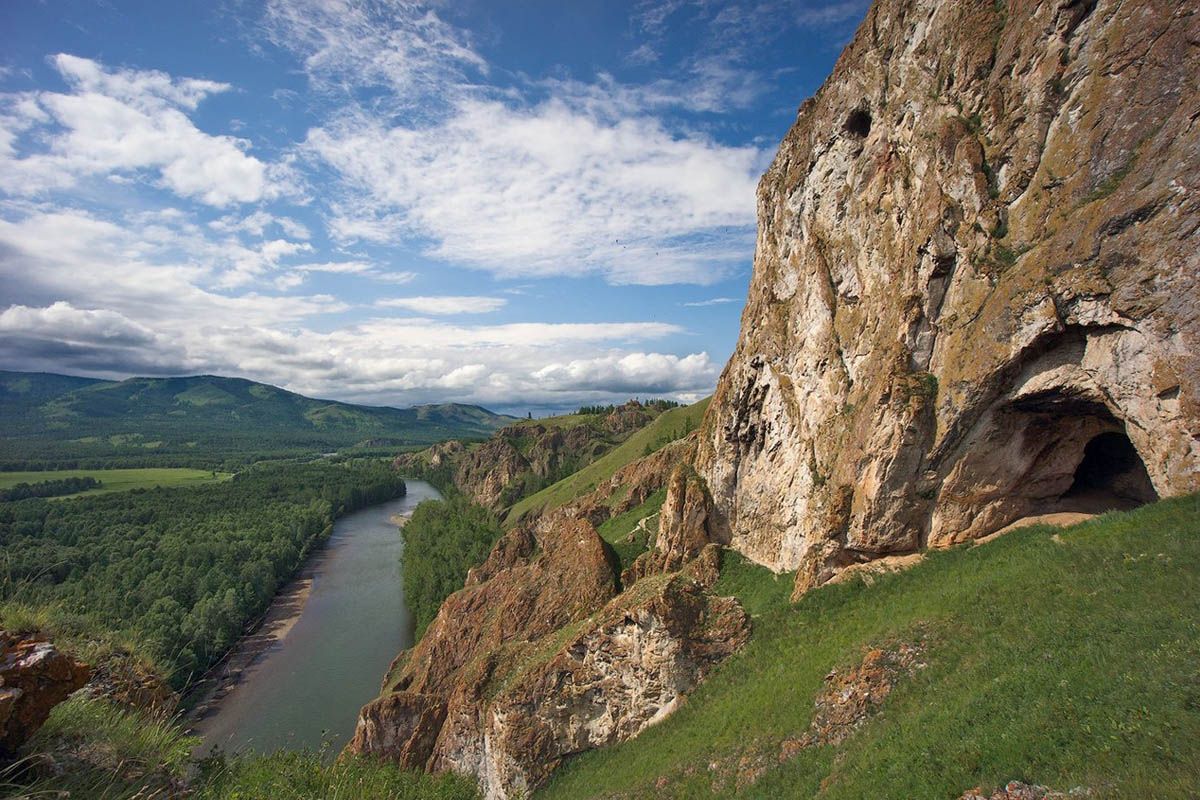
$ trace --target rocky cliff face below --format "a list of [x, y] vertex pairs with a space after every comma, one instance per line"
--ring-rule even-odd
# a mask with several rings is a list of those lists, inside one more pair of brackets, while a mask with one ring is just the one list
[[1029, 514], [1123, 507], [1200, 488], [1200, 37], [1200, 7], [1195, 2], [1106, 0], [878, 0], [824, 86], [803, 107], [759, 187], [759, 231], [753, 276], [741, 336], [702, 427], [696, 467], [713, 499], [708, 535], [777, 570], [796, 570], [801, 593], [854, 562], [977, 538]]
[[584, 421], [568, 425], [550, 425], [534, 422], [524, 422], [502, 428], [486, 441], [472, 448], [455, 441], [435, 445], [424, 451], [399, 456], [394, 462], [397, 470], [419, 476], [443, 471], [460, 490], [475, 502], [496, 511], [504, 509], [520, 498], [554, 482], [598, 458], [635, 431], [649, 423], [662, 410], [660, 406], [630, 401], [605, 414], [583, 415]]
[[713, 597], [705, 588], [715, 574], [694, 571], [652, 576], [618, 595], [618, 577], [603, 541], [587, 520], [558, 512], [507, 534], [495, 547], [486, 562], [470, 574], [465, 588], [448, 599], [420, 642], [394, 663], [382, 696], [362, 709], [350, 751], [383, 756], [408, 767], [475, 775], [486, 798], [518, 797], [540, 785], [565, 756], [629, 738], [671, 711], [683, 693], [696, 684], [711, 666], [741, 647], [749, 633], [749, 621], [735, 599]]

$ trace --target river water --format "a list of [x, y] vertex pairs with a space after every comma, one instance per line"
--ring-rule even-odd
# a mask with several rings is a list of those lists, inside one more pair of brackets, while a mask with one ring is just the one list
[[334, 754], [351, 738], [359, 708], [376, 696], [389, 663], [401, 650], [411, 646], [412, 622], [404, 601], [400, 570], [402, 543], [394, 516], [408, 513], [425, 499], [441, 499], [437, 490], [423, 481], [407, 481], [407, 496], [349, 514], [336, 521], [332, 535], [306, 568], [312, 576], [311, 590], [298, 618], [282, 639], [274, 644], [244, 671], [241, 679], [195, 727], [204, 740], [204, 749], [217, 745], [229, 752], [316, 749], [327, 743]]

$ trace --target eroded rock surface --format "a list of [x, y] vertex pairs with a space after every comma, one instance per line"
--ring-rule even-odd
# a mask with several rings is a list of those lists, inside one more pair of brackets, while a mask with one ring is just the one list
[[91, 674], [88, 666], [59, 651], [52, 643], [33, 635], [11, 634], [0, 630], [0, 757], [10, 756], [45, 723], [53, 707], [86, 684]]
[[967, 0], [878, 0], [822, 89], [805, 103], [759, 188], [759, 229], [754, 269], [742, 332], [702, 427], [696, 465], [713, 498], [712, 535], [772, 569], [797, 571], [798, 593], [824, 582], [849, 564], [977, 538], [1032, 514], [1102, 510], [1200, 489], [1200, 123], [1200, 16], [1196, 2], [1095, 0]]
[[749, 634], [748, 618], [734, 599], [713, 597], [690, 573], [655, 575], [618, 596], [616, 575], [605, 546], [588, 521], [560, 512], [506, 534], [483, 565], [471, 572], [465, 588], [448, 599], [418, 645], [395, 662], [383, 695], [362, 710], [350, 751], [380, 755], [409, 767], [474, 774], [487, 798], [515, 797], [540, 785], [564, 757], [586, 749], [627, 739], [667, 714], [711, 666], [741, 647]]

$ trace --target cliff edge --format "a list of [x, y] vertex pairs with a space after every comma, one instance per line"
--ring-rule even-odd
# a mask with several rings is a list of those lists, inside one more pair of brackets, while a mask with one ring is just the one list
[[1030, 514], [1123, 508], [1200, 488], [1200, 117], [1200, 5], [1194, 2], [878, 0], [817, 96], [805, 102], [758, 190], [759, 229], [752, 281], [736, 351], [724, 372], [702, 429], [696, 468], [712, 495], [711, 536], [777, 571], [796, 570], [800, 593], [855, 562], [978, 538]]

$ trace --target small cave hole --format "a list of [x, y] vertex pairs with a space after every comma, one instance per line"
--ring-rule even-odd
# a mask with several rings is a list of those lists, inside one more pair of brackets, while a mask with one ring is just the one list
[[862, 109], [856, 109], [850, 113], [843, 126], [844, 131], [855, 138], [864, 138], [869, 134], [872, 124], [872, 118], [868, 110]]
[[1075, 471], [1073, 484], [1061, 498], [1088, 511], [1127, 510], [1159, 499], [1145, 466], [1129, 438], [1122, 432], [1110, 431], [1095, 436], [1085, 445], [1083, 457]]

